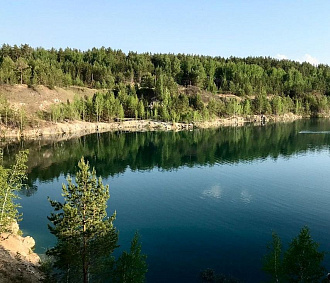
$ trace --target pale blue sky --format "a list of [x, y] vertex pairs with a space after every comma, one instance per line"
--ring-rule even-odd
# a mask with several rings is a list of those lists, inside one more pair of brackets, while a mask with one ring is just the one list
[[0, 44], [7, 43], [11, 45], [27, 43], [33, 47], [55, 48], [68, 47], [86, 50], [90, 48], [103, 46], [126, 51], [161, 53], [177, 53], [198, 54], [227, 57], [268, 56], [302, 61], [307, 60], [316, 63], [330, 64], [330, 0], [296, 1], [241, 0], [215, 1], [176, 0], [158, 1], [97, 0], [91, 1], [79, 0], [0, 0]]

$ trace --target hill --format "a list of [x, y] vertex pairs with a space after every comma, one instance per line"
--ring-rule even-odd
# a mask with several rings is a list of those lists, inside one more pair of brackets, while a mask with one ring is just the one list
[[95, 48], [85, 51], [67, 48], [58, 50], [54, 49], [32, 48], [28, 45], [12, 46], [4, 44], [0, 49], [0, 124], [7, 129], [15, 128], [21, 131], [28, 128], [42, 127], [60, 122], [77, 121], [93, 123], [105, 123], [132, 120], [150, 120], [167, 123], [208, 123], [216, 120], [239, 116], [249, 120], [255, 115], [280, 116], [291, 114], [299, 116], [329, 116], [330, 102], [330, 67], [326, 65], [314, 66], [310, 64], [264, 57], [230, 58], [177, 54], [124, 53], [110, 48]]
[[80, 98], [86, 96], [93, 96], [96, 90], [83, 87], [77, 87], [75, 86], [62, 88], [60, 87], [55, 87], [52, 89], [41, 85], [32, 87], [29, 87], [25, 84], [5, 85], [0, 85], [0, 97], [9, 103], [9, 107], [16, 112], [23, 111], [31, 126], [38, 123], [45, 123], [46, 121], [39, 116], [43, 112], [49, 112], [52, 105], [64, 102], [73, 101], [74, 97]]

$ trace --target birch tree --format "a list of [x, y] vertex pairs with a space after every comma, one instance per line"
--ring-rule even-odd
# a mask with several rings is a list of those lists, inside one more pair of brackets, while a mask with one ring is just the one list
[[[0, 233], [9, 231], [9, 226], [15, 221], [20, 221], [21, 216], [18, 211], [19, 205], [16, 201], [18, 198], [17, 192], [22, 188], [24, 182], [27, 178], [26, 173], [27, 167], [26, 163], [28, 158], [28, 151], [21, 151], [16, 155], [15, 160], [15, 164], [8, 169], [4, 168], [2, 164], [0, 164]], [[2, 152], [0, 152], [1, 159], [2, 161]]]

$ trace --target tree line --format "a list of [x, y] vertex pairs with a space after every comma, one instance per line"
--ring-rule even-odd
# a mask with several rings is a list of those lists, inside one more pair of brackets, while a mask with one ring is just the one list
[[[0, 49], [0, 84], [26, 84], [30, 86], [45, 85], [51, 88], [69, 86], [82, 86], [100, 89], [92, 98], [80, 98], [73, 102], [54, 106], [48, 119], [56, 121], [67, 119], [77, 119], [93, 121], [108, 121], [115, 117], [150, 118], [168, 121], [176, 121], [191, 122], [236, 115], [269, 114], [278, 115], [291, 112], [301, 115], [313, 115], [328, 112], [330, 103], [328, 97], [330, 93], [330, 67], [322, 64], [315, 66], [305, 62], [301, 63], [288, 60], [279, 60], [268, 57], [227, 58], [181, 54], [158, 54], [129, 52], [126, 54], [120, 50], [102, 47], [83, 51], [69, 48], [63, 49], [55, 49], [33, 48], [28, 45], [14, 46], [4, 44]], [[216, 94], [234, 94], [241, 99], [220, 98]], [[0, 109], [2, 123], [5, 118], [5, 109]], [[203, 93], [214, 94], [204, 99]]]
[[[97, 92], [91, 97], [75, 97], [72, 102], [53, 104], [49, 112], [40, 113], [40, 117], [47, 120], [55, 122], [59, 122], [67, 120], [79, 120], [91, 122], [110, 122], [116, 119], [130, 118], [139, 119], [151, 119], [169, 122], [182, 122], [186, 123], [208, 121], [217, 118], [222, 118], [240, 116], [247, 117], [253, 115], [282, 115], [288, 113], [293, 113], [298, 115], [309, 116], [328, 115], [330, 107], [330, 98], [324, 95], [316, 95], [310, 94], [300, 98], [293, 99], [289, 96], [276, 96], [269, 97], [265, 93], [257, 95], [253, 98], [247, 97], [240, 99], [224, 97], [224, 98], [213, 97], [206, 103], [204, 103], [201, 94], [197, 93], [188, 95], [176, 92], [171, 93], [166, 90], [161, 98], [154, 100], [149, 100], [143, 97], [139, 97], [134, 86], [122, 86], [118, 91]], [[15, 116], [21, 117], [20, 113]]]
[[62, 86], [75, 85], [113, 89], [116, 83], [137, 83], [142, 87], [153, 88], [162, 74], [171, 79], [179, 85], [188, 86], [188, 85], [197, 86], [204, 90], [230, 92], [237, 95], [251, 95], [264, 91], [268, 94], [297, 96], [315, 91], [328, 95], [330, 91], [330, 66], [321, 64], [315, 66], [309, 63], [275, 59], [270, 57], [252, 57], [242, 58], [232, 57], [228, 58], [181, 54], [158, 54], [129, 52], [126, 54], [120, 50], [115, 50], [103, 47], [90, 49], [86, 51], [68, 48], [47, 50], [41, 47], [33, 48], [26, 44], [20, 46], [3, 44], [0, 50], [0, 82], [10, 84], [24, 83], [30, 85]]

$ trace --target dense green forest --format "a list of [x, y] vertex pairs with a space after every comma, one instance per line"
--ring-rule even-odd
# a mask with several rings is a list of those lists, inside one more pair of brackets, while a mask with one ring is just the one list
[[[120, 50], [102, 47], [84, 51], [69, 48], [56, 50], [56, 49], [33, 48], [28, 45], [12, 46], [4, 44], [0, 49], [0, 84], [26, 84], [30, 86], [43, 85], [50, 87], [82, 86], [99, 89], [94, 97], [78, 98], [73, 102], [54, 106], [50, 113], [43, 113], [43, 118], [58, 121], [65, 119], [80, 119], [90, 121], [108, 121], [118, 117], [150, 118], [168, 121], [181, 121], [185, 122], [207, 120], [217, 117], [258, 114], [282, 114], [290, 112], [303, 115], [313, 115], [328, 114], [330, 104], [329, 100], [330, 90], [330, 66], [321, 64], [314, 66], [306, 62], [302, 63], [288, 60], [279, 60], [268, 57], [229, 58], [179, 54], [158, 54], [130, 52], [126, 54]], [[220, 97], [216, 94], [235, 94], [239, 98]]]

